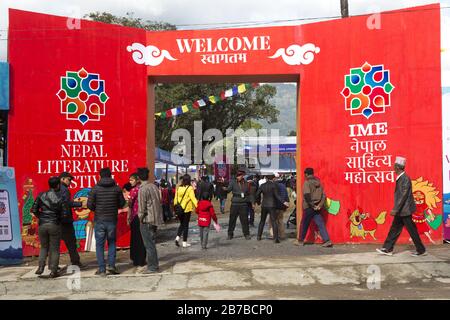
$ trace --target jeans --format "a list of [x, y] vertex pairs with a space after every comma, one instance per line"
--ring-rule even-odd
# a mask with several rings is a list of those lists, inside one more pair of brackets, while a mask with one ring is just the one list
[[330, 240], [324, 221], [320, 212], [315, 210], [311, 208], [308, 208], [304, 210], [304, 215], [302, 219], [302, 230], [301, 234], [300, 241], [304, 241], [307, 232], [309, 227], [312, 220], [313, 218], [319, 229], [320, 234], [324, 242], [326, 242]]
[[39, 226], [38, 231], [39, 240], [41, 245], [40, 253], [39, 258], [39, 266], [44, 267], [46, 263], [47, 255], [49, 258], [49, 269], [53, 272], [57, 272], [59, 261], [60, 253], [61, 229], [60, 225], [52, 223], [46, 223]]
[[77, 251], [77, 246], [76, 242], [77, 242], [73, 225], [73, 223], [64, 223], [62, 224], [61, 225], [61, 237], [65, 244], [68, 250], [70, 256], [71, 264], [74, 265], [78, 265], [80, 262], [80, 257]]
[[278, 228], [277, 219], [277, 212], [276, 208], [266, 207], [262, 207], [261, 210], [261, 218], [260, 223], [258, 229], [258, 237], [260, 238], [262, 235], [267, 217], [267, 215], [270, 215], [270, 218], [273, 230], [274, 238], [274, 240], [279, 240]]
[[189, 225], [191, 215], [190, 211], [189, 213], [183, 213], [183, 214], [179, 216], [180, 224], [179, 228], [178, 229], [177, 236], [179, 236], [183, 235], [183, 241], [186, 242], [188, 237]]
[[149, 224], [145, 224], [141, 223], [140, 228], [142, 237], [147, 253], [147, 267], [149, 271], [157, 271], [159, 267], [158, 257], [157, 253], [156, 244], [156, 235], [157, 227]]
[[202, 248], [205, 249], [207, 248], [208, 238], [210, 227], [211, 226], [204, 227], [200, 226], [202, 227], [199, 227], [200, 231], [200, 235], [201, 243]]
[[393, 251], [394, 246], [402, 231], [405, 226], [416, 248], [417, 252], [422, 253], [426, 251], [426, 250], [422, 242], [418, 233], [417, 228], [415, 224], [412, 220], [412, 216], [400, 217], [402, 216], [395, 216], [386, 239], [383, 246], [388, 252]]
[[236, 225], [237, 217], [239, 216], [244, 236], [248, 236], [250, 235], [248, 222], [248, 208], [247, 204], [243, 204], [245, 205], [232, 205], [230, 209], [230, 214], [229, 223], [228, 234], [229, 236], [233, 236]]
[[218, 199], [220, 203], [220, 211], [223, 215], [225, 211], [225, 207], [226, 199], [222, 199], [220, 198]]
[[107, 239], [108, 245], [108, 263], [109, 267], [113, 268], [115, 267], [116, 253], [116, 222], [110, 221], [95, 221], [94, 232], [95, 230], [96, 250], [96, 256], [99, 267], [99, 272], [105, 272], [106, 270], [105, 259], [104, 255], [105, 243]]

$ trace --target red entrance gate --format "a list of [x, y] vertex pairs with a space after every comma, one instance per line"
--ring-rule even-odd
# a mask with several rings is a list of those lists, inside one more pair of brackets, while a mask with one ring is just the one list
[[[439, 4], [380, 14], [381, 29], [373, 29], [366, 16], [287, 27], [190, 31], [153, 32], [87, 21], [82, 21], [78, 30], [70, 19], [15, 10], [10, 10], [9, 26], [9, 61], [11, 65], [11, 105], [8, 156], [8, 165], [16, 168], [22, 215], [25, 255], [37, 254], [37, 247], [34, 223], [29, 213], [29, 206], [37, 192], [45, 189], [48, 177], [63, 171], [74, 172], [79, 198], [95, 183], [99, 167], [109, 165], [118, 181], [124, 182], [131, 171], [144, 164], [153, 165], [154, 135], [154, 82], [265, 82], [294, 81], [298, 83], [297, 133], [301, 154], [297, 154], [299, 174], [308, 166], [314, 167], [318, 176], [322, 178], [328, 197], [339, 203], [337, 213], [329, 214], [327, 225], [334, 242], [378, 242], [386, 236], [391, 217], [384, 214], [392, 208], [395, 178], [391, 168], [396, 155], [408, 158], [407, 171], [413, 181], [418, 197], [423, 194], [424, 203], [420, 208], [428, 219], [426, 226], [435, 240], [441, 240], [442, 142], [440, 74], [440, 21]], [[90, 212], [77, 212], [80, 244], [81, 250]], [[119, 245], [127, 245], [128, 232], [122, 221], [119, 230]]]

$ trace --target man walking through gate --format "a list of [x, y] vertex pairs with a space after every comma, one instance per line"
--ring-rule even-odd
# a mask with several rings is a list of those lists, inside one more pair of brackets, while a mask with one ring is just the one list
[[303, 208], [304, 212], [301, 224], [301, 233], [299, 241], [295, 245], [303, 244], [309, 227], [313, 218], [319, 229], [323, 242], [322, 247], [332, 247], [332, 242], [331, 242], [322, 216], [321, 211], [324, 206], [326, 199], [320, 180], [314, 176], [314, 172], [313, 168], [306, 168], [304, 172], [305, 175], [305, 179], [303, 187]]
[[254, 199], [251, 198], [249, 187], [244, 178], [245, 173], [245, 169], [239, 169], [237, 173], [236, 179], [231, 180], [229, 186], [224, 189], [228, 192], [232, 192], [232, 198], [231, 203], [229, 223], [228, 234], [228, 240], [232, 239], [234, 235], [234, 231], [236, 224], [237, 217], [239, 216], [244, 236], [247, 241], [251, 239], [249, 230], [248, 213], [248, 203], [254, 203]]
[[419, 235], [415, 224], [412, 220], [412, 214], [417, 210], [412, 191], [412, 186], [410, 178], [406, 175], [405, 171], [406, 159], [402, 157], [396, 157], [394, 166], [394, 170], [397, 175], [394, 196], [394, 207], [390, 214], [395, 217], [394, 219], [382, 249], [376, 249], [378, 253], [391, 256], [393, 255], [394, 246], [405, 226], [416, 248], [416, 252], [412, 253], [413, 256], [422, 256], [427, 254]]
[[86, 269], [86, 266], [80, 262], [80, 257], [77, 251], [77, 247], [74, 227], [73, 222], [72, 208], [81, 208], [84, 204], [81, 202], [72, 201], [71, 195], [69, 187], [74, 177], [70, 173], [66, 172], [62, 172], [59, 177], [60, 179], [60, 190], [58, 195], [67, 203], [66, 211], [63, 216], [61, 220], [61, 237], [65, 244], [68, 250], [70, 256], [71, 264], [77, 266], [81, 269]]

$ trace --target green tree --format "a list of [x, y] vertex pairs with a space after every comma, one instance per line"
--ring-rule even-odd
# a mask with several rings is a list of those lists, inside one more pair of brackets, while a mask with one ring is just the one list
[[89, 18], [90, 20], [112, 24], [122, 25], [123, 26], [139, 28], [151, 31], [176, 30], [176, 26], [169, 23], [157, 21], [150, 21], [148, 20], [144, 21], [140, 18], [134, 18], [134, 13], [131, 12], [127, 12], [125, 17], [118, 17], [106, 12], [92, 12], [85, 15], [85, 18]]
[[[276, 95], [276, 87], [265, 84], [256, 88], [251, 88], [245, 93], [194, 111], [168, 119], [157, 118], [155, 124], [156, 146], [166, 150], [171, 150], [175, 144], [171, 141], [171, 135], [174, 130], [181, 128], [189, 130], [193, 138], [194, 120], [202, 121], [203, 130], [214, 128], [219, 129], [225, 137], [226, 130], [238, 128], [247, 121], [254, 125], [258, 120], [265, 120], [270, 124], [278, 121], [279, 110], [269, 101]], [[163, 112], [169, 109], [193, 102], [203, 97], [212, 95], [219, 96], [221, 91], [229, 89], [237, 83], [227, 83], [223, 84], [161, 84], [156, 86], [155, 93], [155, 113]], [[175, 30], [176, 26], [164, 22], [146, 21], [133, 17], [133, 13], [127, 13], [125, 17], [118, 17], [106, 12], [94, 12], [85, 16], [91, 20], [155, 31]]]

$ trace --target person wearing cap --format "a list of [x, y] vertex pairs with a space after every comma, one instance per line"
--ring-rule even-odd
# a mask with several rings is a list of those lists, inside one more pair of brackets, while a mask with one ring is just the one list
[[243, 233], [246, 240], [250, 240], [251, 238], [249, 229], [248, 214], [248, 207], [249, 203], [254, 204], [254, 200], [250, 193], [250, 189], [244, 178], [245, 173], [245, 169], [239, 169], [236, 175], [236, 179], [231, 180], [228, 186], [223, 188], [227, 193], [232, 192], [232, 197], [230, 211], [229, 225], [228, 232], [228, 240], [233, 239], [237, 218], [239, 216], [242, 228]]
[[304, 241], [311, 222], [313, 218], [318, 227], [321, 237], [324, 241], [322, 245], [324, 247], [332, 247], [333, 245], [328, 234], [321, 212], [325, 204], [326, 198], [322, 185], [319, 179], [315, 177], [313, 168], [306, 168], [304, 172], [305, 176], [305, 180], [303, 186], [303, 215], [301, 225], [301, 232], [299, 241], [295, 243], [296, 245], [305, 244]]
[[416, 210], [416, 205], [413, 197], [411, 180], [407, 174], [405, 173], [406, 159], [402, 157], [396, 157], [394, 165], [394, 170], [397, 175], [394, 196], [394, 207], [391, 212], [391, 214], [394, 218], [388, 234], [382, 248], [375, 250], [380, 254], [392, 256], [395, 244], [405, 226], [416, 248], [416, 252], [412, 253], [413, 256], [422, 256], [427, 254], [419, 235], [415, 224], [412, 219], [412, 215]]
[[79, 255], [77, 249], [77, 242], [74, 229], [73, 222], [72, 208], [81, 208], [86, 206], [86, 203], [76, 201], [72, 201], [72, 197], [69, 188], [71, 183], [74, 178], [73, 175], [68, 172], [63, 172], [59, 175], [60, 183], [60, 190], [58, 194], [68, 205], [61, 221], [61, 238], [64, 242], [66, 246], [70, 256], [71, 264], [77, 266], [81, 269], [85, 269], [87, 267], [81, 263]]

